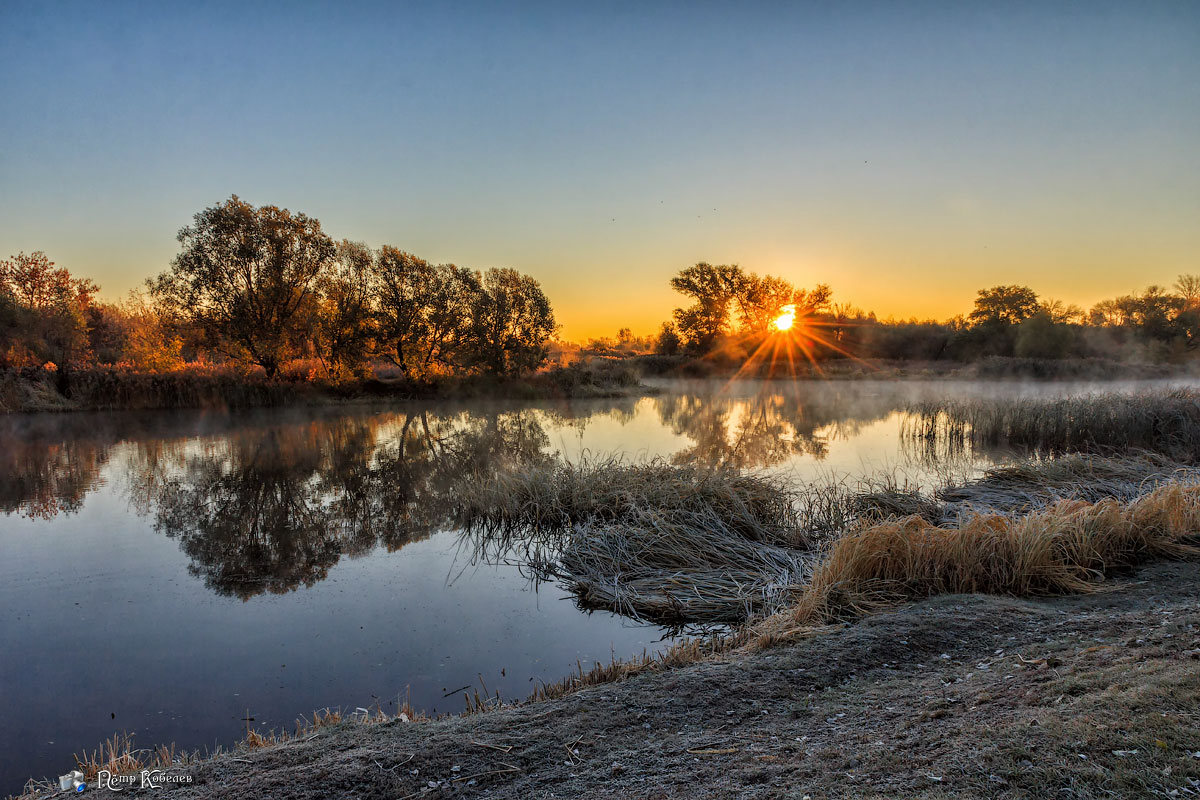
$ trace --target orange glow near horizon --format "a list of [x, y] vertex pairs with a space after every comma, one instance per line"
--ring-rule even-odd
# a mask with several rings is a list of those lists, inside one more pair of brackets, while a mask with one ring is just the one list
[[[811, 369], [818, 375], [822, 374], [818, 354], [819, 349], [831, 351], [871, 368], [870, 362], [851, 353], [838, 344], [837, 324], [819, 321], [810, 317], [798, 317], [794, 304], [790, 304], [781, 308], [782, 313], [769, 323], [767, 335], [760, 340], [729, 381], [744, 377], [761, 376], [771, 377], [784, 376], [796, 377], [801, 366]], [[755, 338], [754, 334], [746, 334], [740, 341], [744, 343]]]
[[772, 321], [772, 325], [776, 331], [786, 331], [792, 328], [796, 317], [796, 311], [794, 303], [782, 306], [780, 315]]

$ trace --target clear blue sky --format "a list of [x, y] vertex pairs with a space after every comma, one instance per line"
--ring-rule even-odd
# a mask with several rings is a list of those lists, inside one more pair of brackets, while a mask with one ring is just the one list
[[38, 249], [117, 296], [166, 266], [178, 248], [173, 236], [197, 211], [233, 195], [316, 215], [333, 236], [402, 247], [430, 259], [474, 267], [513, 266], [541, 279], [570, 338], [594, 335], [626, 325], [648, 333], [676, 302], [666, 279], [694, 261], [732, 262], [804, 283], [830, 282], [838, 298], [890, 315], [946, 316], [968, 309], [976, 288], [1000, 282], [1025, 282], [1046, 295], [1086, 304], [1200, 267], [1200, 3], [549, 3], [405, 5], [386, 3], [67, 3], [0, 0], [0, 255]]

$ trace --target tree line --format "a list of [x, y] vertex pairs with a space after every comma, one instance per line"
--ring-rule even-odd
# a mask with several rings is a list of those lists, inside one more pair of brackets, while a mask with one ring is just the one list
[[[883, 320], [850, 304], [837, 302], [826, 283], [806, 290], [774, 275], [759, 276], [736, 265], [694, 264], [671, 277], [671, 286], [687, 299], [655, 335], [638, 337], [623, 327], [615, 338], [590, 339], [582, 348], [553, 341], [557, 328], [550, 302], [534, 279], [509, 268], [477, 271], [450, 264], [434, 264], [388, 244], [375, 249], [361, 243], [330, 238], [315, 218], [272, 206], [255, 207], [235, 196], [200, 212], [177, 234], [181, 248], [170, 267], [120, 303], [100, 302], [96, 284], [55, 265], [41, 251], [0, 260], [0, 368], [52, 366], [63, 370], [100, 364], [156, 373], [198, 361], [260, 368], [270, 378], [296, 362], [312, 364], [330, 378], [363, 377], [385, 363], [413, 381], [460, 374], [520, 375], [544, 365], [551, 346], [609, 358], [644, 353], [742, 362], [783, 333], [810, 359], [972, 360], [994, 356], [1051, 359], [1096, 357], [1148, 361], [1183, 360], [1195, 349], [1200, 328], [1200, 275], [1182, 275], [1171, 289], [1158, 286], [1098, 303], [1088, 310], [1043, 297], [1027, 286], [1001, 285], [979, 290], [971, 312], [945, 321]], [[786, 309], [796, 324], [785, 332], [774, 325]]]
[[510, 376], [534, 370], [544, 362], [556, 325], [551, 305], [536, 280], [513, 269], [495, 268], [480, 272], [448, 264], [434, 264], [387, 244], [375, 250], [359, 242], [334, 241], [314, 218], [273, 206], [256, 207], [236, 197], [200, 212], [178, 234], [181, 250], [168, 269], [148, 282], [148, 290], [116, 304], [97, 302], [95, 283], [73, 277], [39, 252], [0, 261], [0, 366], [54, 365], [59, 368], [100, 363], [159, 369], [201, 358], [260, 368], [270, 378], [295, 359], [316, 359], [330, 377], [366, 376], [373, 362], [387, 361], [408, 378], [426, 380], [438, 375], [477, 373]]
[[722, 356], [733, 361], [746, 358], [768, 338], [785, 332], [771, 329], [786, 309], [794, 314], [795, 326], [787, 332], [812, 359], [863, 358], [967, 361], [994, 356], [1052, 359], [1096, 357], [1156, 361], [1184, 358], [1195, 350], [1200, 329], [1200, 275], [1181, 275], [1171, 289], [1153, 285], [1139, 293], [1099, 302], [1089, 310], [1040, 296], [1028, 286], [1001, 285], [979, 290], [972, 311], [945, 321], [883, 320], [852, 305], [834, 302], [829, 286], [821, 283], [812, 289], [799, 289], [780, 277], [756, 275], [737, 266], [700, 263], [680, 271], [671, 280], [671, 286], [691, 302], [674, 309], [672, 320], [663, 324], [653, 350], [660, 355]]

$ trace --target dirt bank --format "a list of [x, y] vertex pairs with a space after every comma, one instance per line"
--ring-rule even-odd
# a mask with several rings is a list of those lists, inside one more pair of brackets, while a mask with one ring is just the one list
[[1039, 601], [964, 595], [941, 597], [835, 629], [801, 643], [595, 687], [564, 698], [491, 713], [422, 723], [344, 724], [321, 730], [307, 740], [221, 756], [189, 769], [194, 785], [154, 793], [181, 798], [629, 797], [633, 798], [782, 797], [1186, 797], [1200, 795], [1200, 563], [1160, 563], [1123, 577], [1115, 588], [1097, 594]]

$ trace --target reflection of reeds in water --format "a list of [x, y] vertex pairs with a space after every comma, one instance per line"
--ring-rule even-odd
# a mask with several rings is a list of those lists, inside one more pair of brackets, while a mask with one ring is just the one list
[[962, 400], [913, 404], [903, 432], [908, 440], [961, 448], [969, 443], [980, 445], [1014, 445], [1052, 452], [1143, 449], [1165, 453], [1182, 460], [1195, 460], [1200, 453], [1200, 392], [1189, 388], [1131, 394], [1114, 393], [1064, 398], [1022, 398]]

